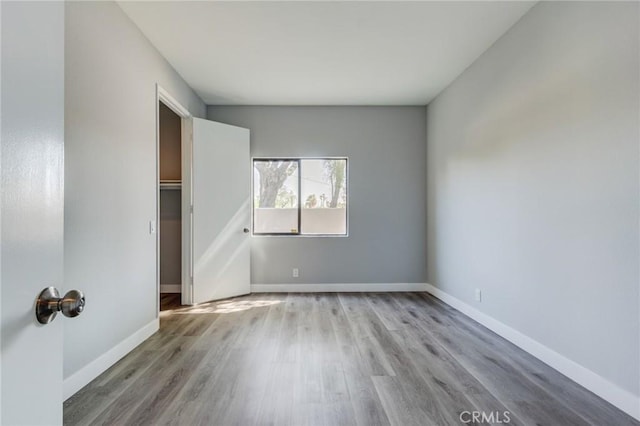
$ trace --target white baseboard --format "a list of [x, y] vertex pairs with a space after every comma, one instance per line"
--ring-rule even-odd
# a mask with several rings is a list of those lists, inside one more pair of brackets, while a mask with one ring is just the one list
[[105, 353], [63, 381], [63, 399], [66, 400], [93, 380], [126, 355], [152, 335], [159, 329], [159, 320], [155, 319], [125, 339]]
[[180, 284], [166, 284], [162, 285], [161, 283], [160, 288], [160, 293], [181, 293], [182, 291], [182, 285]]
[[636, 419], [640, 420], [640, 397], [628, 392], [592, 371], [558, 353], [546, 346], [482, 312], [464, 302], [429, 284], [425, 284], [426, 291], [514, 344], [592, 392], [604, 399]]
[[422, 292], [427, 290], [425, 283], [330, 283], [300, 284], [295, 283], [293, 284], [251, 284], [251, 293], [270, 293], [303, 292]]

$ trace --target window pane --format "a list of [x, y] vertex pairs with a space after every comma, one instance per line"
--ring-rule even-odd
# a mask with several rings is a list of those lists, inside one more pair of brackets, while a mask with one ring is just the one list
[[298, 233], [298, 182], [298, 161], [266, 160], [254, 160], [254, 233]]
[[300, 166], [301, 170], [301, 197], [302, 203], [301, 222], [302, 234], [347, 234], [347, 159], [303, 159]]

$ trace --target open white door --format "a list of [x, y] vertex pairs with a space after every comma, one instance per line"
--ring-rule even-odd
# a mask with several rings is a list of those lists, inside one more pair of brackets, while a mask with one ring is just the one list
[[247, 129], [201, 119], [193, 118], [192, 171], [192, 251], [193, 284], [192, 289], [192, 304], [250, 293], [250, 190], [250, 133]]
[[64, 2], [1, 2], [1, 206], [1, 271], [0, 280], [1, 372], [0, 425], [49, 425], [62, 424], [63, 318], [59, 317], [49, 325], [41, 325], [35, 320], [34, 301], [44, 287], [55, 286], [64, 293], [63, 283], [63, 170], [64, 111]]

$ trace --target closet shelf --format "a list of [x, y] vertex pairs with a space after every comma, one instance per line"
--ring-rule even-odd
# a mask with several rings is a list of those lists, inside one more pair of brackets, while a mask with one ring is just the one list
[[182, 184], [181, 180], [160, 180], [160, 190], [180, 190]]

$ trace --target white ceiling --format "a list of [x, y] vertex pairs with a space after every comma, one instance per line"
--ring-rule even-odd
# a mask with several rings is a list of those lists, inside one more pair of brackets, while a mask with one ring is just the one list
[[529, 10], [536, 2], [500, 1], [442, 2], [331, 2], [271, 2], [155, 1], [127, 2], [118, 4], [207, 105], [426, 105]]

